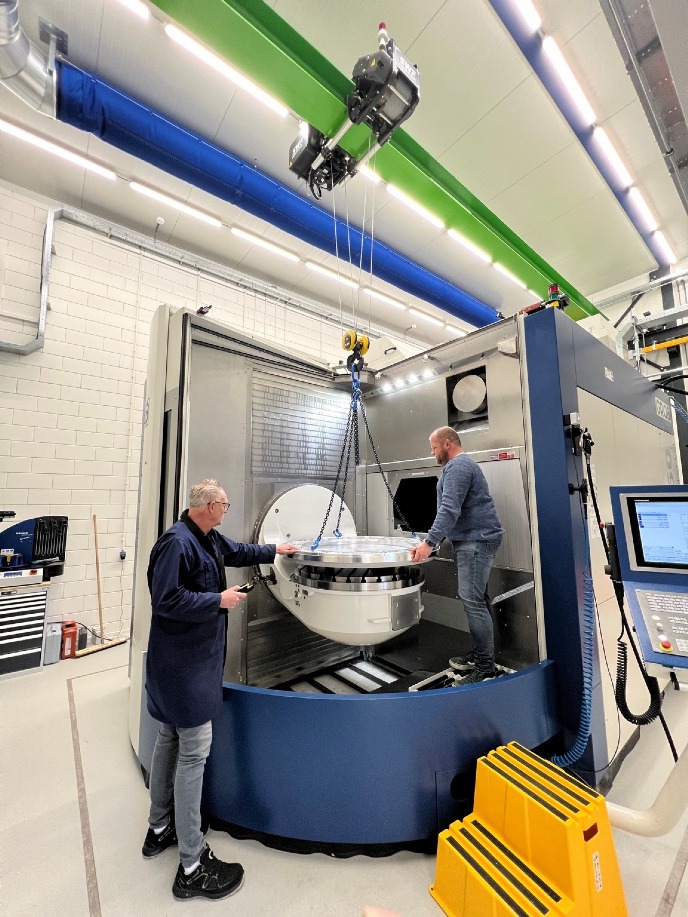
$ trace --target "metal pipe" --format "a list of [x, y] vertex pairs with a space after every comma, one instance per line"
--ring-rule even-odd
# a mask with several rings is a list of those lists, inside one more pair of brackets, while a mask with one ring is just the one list
[[634, 810], [607, 802], [606, 806], [612, 826], [630, 833], [651, 837], [659, 836], [668, 832], [675, 826], [682, 816], [688, 804], [688, 748], [683, 751], [652, 806], [645, 810]]
[[653, 281], [648, 281], [645, 285], [638, 286], [626, 291], [618, 293], [606, 299], [594, 304], [596, 308], [601, 309], [627, 298], [639, 294], [644, 293], [661, 286], [666, 283], [682, 280], [688, 276], [688, 271], [683, 271], [675, 274], [671, 274]]
[[654, 373], [648, 374], [645, 378], [649, 381], [656, 381], [667, 375], [673, 375], [688, 372], [688, 365], [680, 365], [682, 366], [673, 367]]
[[43, 241], [40, 289], [40, 307], [37, 334], [35, 339], [24, 344], [18, 344], [0, 341], [0, 352], [6, 352], [26, 355], [43, 348], [45, 340], [45, 328], [47, 312], [49, 307], [48, 294], [52, 257], [52, 251], [55, 219], [62, 216], [62, 208], [51, 208], [48, 213]]
[[18, 0], [0, 0], [0, 78], [5, 86], [36, 110], [54, 117], [56, 109], [56, 89], [54, 73], [50, 72], [47, 57], [28, 38], [19, 25], [18, 8]]
[[[327, 142], [324, 146], [324, 150], [333, 151], [340, 139], [344, 136], [352, 124], [347, 115], [343, 123], [335, 134]], [[311, 169], [315, 170], [324, 162], [324, 157], [321, 152], [316, 158], [312, 164]]]

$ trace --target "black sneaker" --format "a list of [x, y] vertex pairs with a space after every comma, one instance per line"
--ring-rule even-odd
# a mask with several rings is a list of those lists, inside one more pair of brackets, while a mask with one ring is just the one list
[[159, 833], [156, 834], [152, 828], [148, 829], [142, 849], [142, 855], [146, 858], [152, 858], [157, 856], [162, 852], [170, 847], [177, 845], [178, 841], [174, 822], [172, 819], [169, 824]]
[[450, 658], [449, 663], [450, 667], [458, 671], [468, 671], [475, 668], [475, 659], [474, 652], [471, 651], [465, 655]]
[[186, 875], [180, 863], [172, 888], [173, 894], [177, 899], [186, 899], [194, 897], [202, 897], [210, 899], [219, 899], [227, 897], [239, 889], [243, 881], [244, 873], [243, 867], [237, 863], [227, 863], [217, 859], [206, 844], [200, 856], [200, 864], [191, 874]]
[[459, 686], [469, 685], [496, 678], [502, 673], [495, 668], [491, 671], [485, 672], [474, 669], [458, 681]]

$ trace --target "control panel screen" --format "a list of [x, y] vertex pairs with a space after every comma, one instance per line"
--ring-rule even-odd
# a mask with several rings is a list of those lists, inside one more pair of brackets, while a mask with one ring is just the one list
[[682, 497], [659, 496], [655, 497], [627, 496], [628, 513], [635, 556], [635, 566], [641, 568], [665, 568], [688, 574], [688, 496]]

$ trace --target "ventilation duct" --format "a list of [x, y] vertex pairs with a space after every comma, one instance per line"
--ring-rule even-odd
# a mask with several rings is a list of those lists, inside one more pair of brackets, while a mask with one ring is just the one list
[[43, 53], [35, 47], [20, 27], [17, 12], [18, 0], [0, 0], [0, 78], [4, 85], [32, 107], [41, 112], [55, 116], [55, 98], [53, 73], [49, 72], [47, 61]]

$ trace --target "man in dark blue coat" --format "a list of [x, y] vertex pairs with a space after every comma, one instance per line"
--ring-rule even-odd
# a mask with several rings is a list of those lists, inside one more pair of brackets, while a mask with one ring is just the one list
[[159, 539], [152, 549], [148, 571], [148, 581], [152, 602], [152, 617], [146, 665], [147, 708], [160, 725], [153, 756], [150, 779], [151, 806], [148, 830], [142, 850], [144, 857], [152, 858], [171, 846], [179, 844], [180, 864], [172, 888], [176, 898], [202, 897], [219, 900], [237, 890], [243, 881], [243, 867], [218, 860], [205, 843], [201, 829], [200, 808], [204, 768], [212, 740], [212, 720], [220, 711], [223, 702], [222, 685], [226, 649], [227, 613], [246, 599], [237, 586], [226, 588], [225, 566], [242, 567], [273, 562], [276, 554], [292, 554], [297, 546], [288, 543], [277, 546], [236, 543], [215, 531], [230, 506], [225, 492], [217, 481], [208, 479], [192, 486], [188, 510]]

